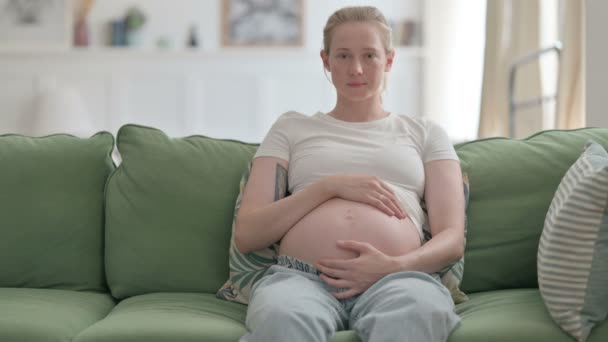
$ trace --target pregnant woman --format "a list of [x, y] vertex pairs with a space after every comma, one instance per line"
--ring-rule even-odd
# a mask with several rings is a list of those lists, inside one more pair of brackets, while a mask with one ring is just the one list
[[[391, 46], [391, 34], [385, 18], [375, 7], [346, 7], [331, 15], [325, 27], [321, 57], [325, 70], [329, 72], [337, 93], [337, 102], [332, 111], [308, 116], [294, 112], [285, 113], [275, 122], [256, 153], [236, 221], [236, 244], [241, 253], [265, 248], [280, 240], [278, 263], [270, 268], [253, 287], [246, 322], [248, 332], [240, 341], [328, 341], [337, 330], [353, 329], [363, 341], [446, 341], [452, 331], [459, 323], [449, 291], [438, 281], [437, 271], [461, 258], [464, 247], [464, 199], [458, 158], [445, 132], [437, 125], [427, 120], [398, 115], [383, 110], [382, 95], [395, 53]], [[422, 246], [422, 226], [426, 218], [419, 203], [425, 198], [433, 239]]]

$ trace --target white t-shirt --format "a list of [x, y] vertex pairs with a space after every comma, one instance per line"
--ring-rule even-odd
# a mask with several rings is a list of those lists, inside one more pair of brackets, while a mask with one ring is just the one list
[[422, 225], [425, 219], [420, 203], [424, 190], [425, 179], [424, 162], [443, 159], [459, 160], [451, 142], [443, 129], [429, 120], [391, 114], [384, 118], [368, 122], [348, 122], [336, 119], [329, 115], [318, 112], [313, 117], [295, 112], [287, 112], [279, 117], [266, 136], [254, 157], [268, 156], [282, 159], [288, 162], [288, 188], [291, 194], [296, 193], [323, 177], [338, 174], [351, 174], [377, 176], [391, 186], [422, 236]]

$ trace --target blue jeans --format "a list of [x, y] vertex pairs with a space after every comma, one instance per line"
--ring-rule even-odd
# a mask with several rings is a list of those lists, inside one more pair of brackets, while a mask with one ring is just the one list
[[449, 292], [440, 282], [428, 274], [419, 272], [399, 272], [385, 276], [360, 295], [350, 298], [341, 300], [334, 297], [330, 292], [341, 291], [326, 284], [319, 277], [320, 272], [311, 265], [287, 256], [279, 256], [278, 264], [270, 267], [266, 273], [253, 287], [246, 319], [248, 333], [241, 338], [241, 342], [264, 341], [262, 342], [281, 341], [295, 342], [328, 341], [337, 330], [353, 329], [363, 341], [422, 341], [426, 342], [439, 341], [446, 341], [454, 328], [458, 326], [460, 319], [454, 312], [454, 305]]

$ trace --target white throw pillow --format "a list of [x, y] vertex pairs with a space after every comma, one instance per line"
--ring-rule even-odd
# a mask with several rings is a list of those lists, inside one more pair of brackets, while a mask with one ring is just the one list
[[539, 245], [537, 264], [539, 289], [545, 304], [554, 321], [565, 331], [580, 341], [585, 341], [595, 324], [604, 320], [608, 312], [608, 154], [602, 146], [594, 142], [588, 142], [582, 154], [566, 173], [558, 187], [547, 214]]

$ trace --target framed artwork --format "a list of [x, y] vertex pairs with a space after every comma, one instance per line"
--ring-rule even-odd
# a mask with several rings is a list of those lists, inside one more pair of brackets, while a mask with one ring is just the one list
[[5, 50], [36, 49], [44, 49], [48, 48], [65, 49], [71, 46], [72, 30], [72, 0], [0, 0], [0, 49]]
[[222, 0], [222, 45], [226, 47], [273, 47], [290, 46], [295, 47], [303, 45], [303, 6], [303, 0]]

